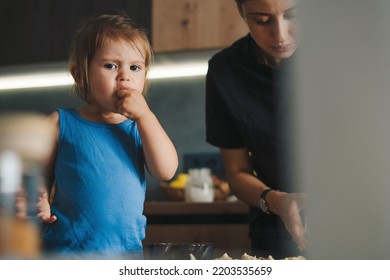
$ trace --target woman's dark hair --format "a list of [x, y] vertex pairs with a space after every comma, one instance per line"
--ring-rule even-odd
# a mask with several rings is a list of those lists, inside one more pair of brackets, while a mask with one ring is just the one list
[[242, 5], [248, 0], [235, 0], [237, 7], [242, 17]]

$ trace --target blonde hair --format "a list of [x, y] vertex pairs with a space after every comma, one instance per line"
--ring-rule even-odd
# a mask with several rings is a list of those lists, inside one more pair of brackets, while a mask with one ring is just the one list
[[[110, 39], [117, 40], [122, 39], [132, 43], [140, 52], [144, 56], [146, 69], [146, 75], [153, 59], [153, 52], [145, 31], [139, 27], [125, 14], [118, 14], [114, 15], [106, 15], [94, 16], [81, 25], [77, 31], [71, 46], [69, 62], [68, 66], [75, 80], [73, 87], [74, 90], [80, 98], [88, 103], [89, 101], [89, 91], [88, 68], [97, 50], [103, 45], [106, 40]], [[142, 94], [146, 96], [147, 88], [147, 80]]]

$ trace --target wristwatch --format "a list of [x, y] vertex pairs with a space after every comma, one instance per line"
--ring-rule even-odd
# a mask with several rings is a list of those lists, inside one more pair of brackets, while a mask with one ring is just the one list
[[267, 195], [270, 191], [274, 191], [274, 189], [269, 188], [265, 190], [260, 194], [260, 198], [258, 204], [259, 208], [265, 213], [267, 214], [271, 214], [273, 213], [269, 211], [269, 207], [265, 199]]

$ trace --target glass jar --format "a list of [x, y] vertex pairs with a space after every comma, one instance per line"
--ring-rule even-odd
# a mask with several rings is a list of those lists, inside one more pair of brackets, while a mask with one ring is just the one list
[[213, 181], [211, 175], [211, 170], [208, 168], [203, 168], [199, 169], [189, 169], [189, 176], [185, 188], [185, 200], [188, 202], [214, 202], [214, 188]]

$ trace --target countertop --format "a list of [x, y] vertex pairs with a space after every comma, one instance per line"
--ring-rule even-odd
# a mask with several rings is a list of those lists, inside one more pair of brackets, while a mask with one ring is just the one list
[[148, 224], [161, 224], [168, 223], [172, 224], [214, 223], [222, 224], [231, 223], [239, 223], [237, 224], [247, 223], [249, 218], [249, 206], [239, 201], [230, 202], [220, 201], [209, 203], [172, 202], [166, 201], [150, 201], [145, 203], [144, 212], [148, 219]]
[[151, 201], [145, 203], [144, 214], [148, 216], [151, 215], [178, 215], [176, 216], [185, 215], [202, 215], [206, 214], [217, 215], [237, 215], [248, 214], [249, 210], [249, 206], [239, 201], [229, 202], [219, 201], [208, 203], [179, 202], [159, 201]]

